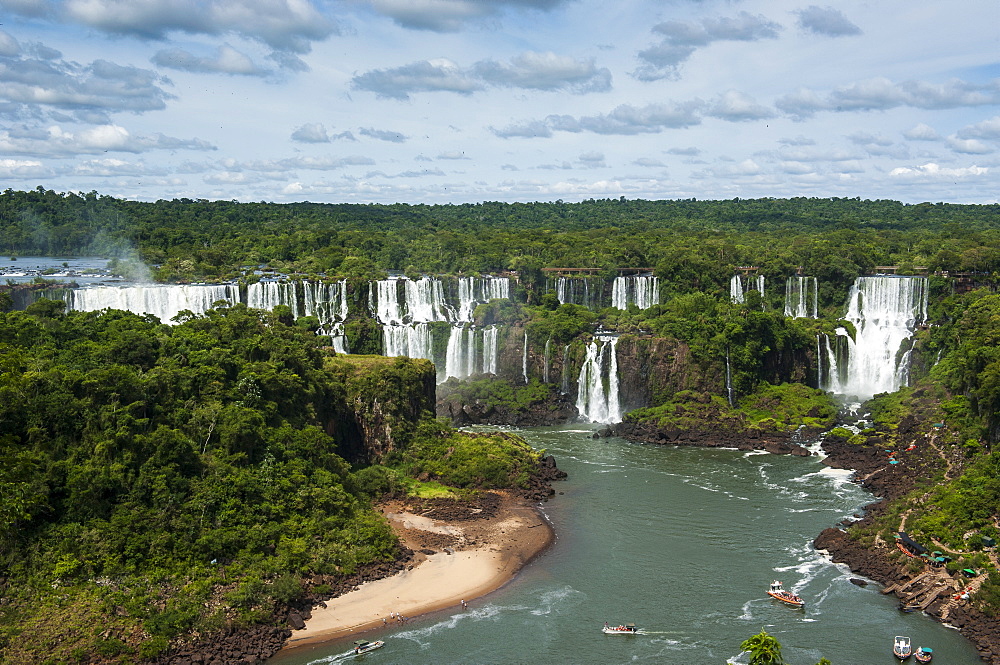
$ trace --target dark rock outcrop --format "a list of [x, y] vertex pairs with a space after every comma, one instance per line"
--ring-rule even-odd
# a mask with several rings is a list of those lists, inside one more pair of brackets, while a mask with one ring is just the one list
[[606, 431], [608, 436], [615, 436], [638, 442], [656, 444], [733, 448], [741, 450], [763, 450], [776, 454], [790, 454], [800, 456], [809, 456], [810, 452], [793, 440], [793, 434], [786, 432], [764, 432], [757, 430], [735, 430], [723, 428], [690, 429], [686, 430], [659, 427], [649, 422], [640, 423], [624, 422], [610, 426], [601, 432]]

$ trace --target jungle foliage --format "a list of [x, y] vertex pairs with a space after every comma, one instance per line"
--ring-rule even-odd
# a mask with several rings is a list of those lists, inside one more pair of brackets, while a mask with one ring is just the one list
[[[63, 313], [62, 302], [40, 300], [26, 310], [0, 313], [0, 595], [0, 658], [7, 662], [70, 661], [92, 653], [125, 659], [156, 655], [178, 636], [270, 621], [275, 612], [303, 593], [302, 580], [316, 574], [340, 575], [399, 556], [397, 540], [370, 500], [406, 484], [406, 468], [431, 471], [439, 481], [469, 487], [514, 487], [522, 485], [536, 455], [517, 437], [476, 437], [459, 434], [432, 420], [433, 391], [411, 389], [433, 380], [433, 367], [425, 361], [357, 357], [347, 361], [325, 357], [320, 338], [281, 316], [240, 306], [214, 308], [202, 316], [182, 314], [175, 325], [121, 311]], [[378, 416], [395, 427], [396, 471], [373, 471], [350, 463], [364, 458], [357, 425], [365, 399], [374, 393], [386, 407]], [[57, 621], [68, 612], [81, 621]], [[100, 634], [116, 635], [114, 644]]]

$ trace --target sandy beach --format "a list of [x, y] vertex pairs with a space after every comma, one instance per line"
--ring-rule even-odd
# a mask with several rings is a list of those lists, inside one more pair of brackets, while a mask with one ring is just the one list
[[[326, 607], [315, 607], [304, 629], [293, 632], [282, 651], [288, 651], [398, 625], [398, 614], [407, 619], [451, 607], [461, 610], [461, 602], [478, 598], [504, 585], [528, 562], [542, 551], [553, 539], [552, 529], [535, 508], [524, 500], [497, 493], [498, 500], [488, 510], [466, 509], [465, 513], [429, 508], [425, 505], [396, 501], [384, 504], [381, 508], [404, 544], [416, 552], [412, 566], [394, 576], [366, 583], [354, 590], [326, 602]], [[365, 636], [377, 639], [377, 632]]]

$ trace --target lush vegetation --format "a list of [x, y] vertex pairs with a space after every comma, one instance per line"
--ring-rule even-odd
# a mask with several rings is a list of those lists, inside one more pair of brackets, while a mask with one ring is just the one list
[[[343, 575], [398, 556], [398, 542], [370, 499], [405, 488], [410, 477], [427, 471], [439, 482], [465, 488], [522, 486], [537, 455], [515, 436], [460, 435], [432, 420], [434, 367], [426, 361], [358, 357], [347, 360], [325, 357], [319, 337], [280, 316], [238, 306], [209, 310], [205, 316], [185, 316], [175, 326], [121, 311], [63, 313], [61, 302], [42, 300], [22, 312], [0, 313], [0, 590], [0, 655], [9, 663], [75, 662], [89, 653], [131, 659], [154, 656], [177, 637], [264, 622], [304, 593], [304, 581], [315, 575]], [[366, 466], [365, 428], [388, 424], [395, 438], [377, 453], [395, 459], [393, 468]], [[365, 401], [379, 399], [378, 423], [368, 422]]]
[[663, 429], [687, 430], [716, 429], [737, 431], [790, 432], [804, 426], [811, 429], [826, 429], [834, 424], [837, 413], [836, 404], [829, 393], [800, 384], [772, 385], [764, 383], [732, 405], [723, 396], [687, 391], [676, 392], [668, 402], [655, 406], [633, 410], [626, 415], [626, 422], [651, 422]]

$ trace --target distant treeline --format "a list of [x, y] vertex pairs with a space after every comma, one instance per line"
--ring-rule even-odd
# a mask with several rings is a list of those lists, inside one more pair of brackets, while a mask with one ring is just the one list
[[527, 286], [544, 284], [546, 267], [583, 267], [609, 271], [621, 267], [653, 267], [667, 294], [723, 290], [736, 267], [754, 265], [769, 280], [783, 280], [799, 269], [838, 290], [820, 294], [824, 300], [841, 301], [840, 286], [880, 266], [893, 265], [908, 273], [919, 268], [984, 273], [1000, 270], [1000, 205], [908, 204], [885, 200], [799, 198], [708, 201], [603, 199], [580, 202], [484, 203], [462, 205], [258, 203], [180, 199], [146, 204], [97, 194], [56, 193], [40, 187], [31, 191], [6, 190], [0, 196], [0, 251], [13, 255], [63, 255], [91, 253], [137, 259], [155, 267], [154, 276], [160, 281], [177, 282], [236, 277], [242, 267], [267, 265], [281, 271], [370, 278], [392, 271], [441, 273], [517, 271]]

